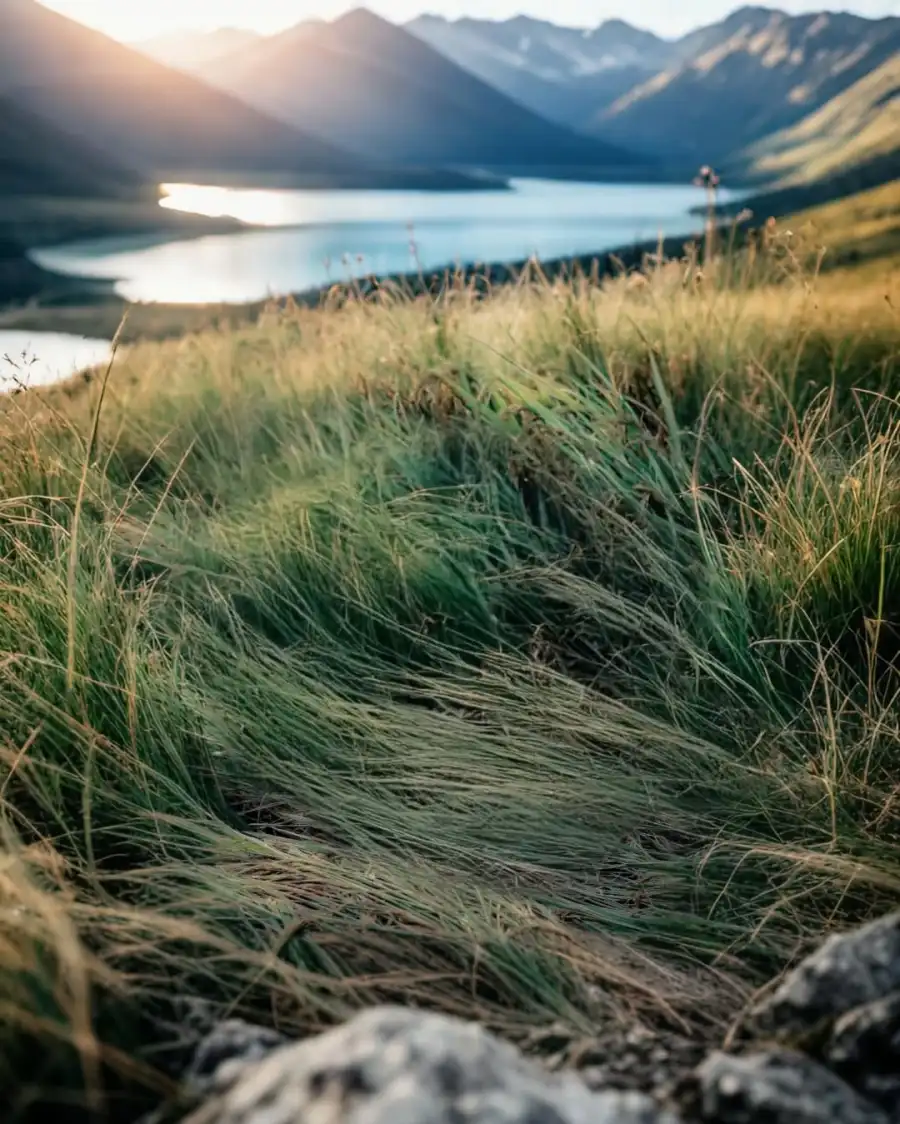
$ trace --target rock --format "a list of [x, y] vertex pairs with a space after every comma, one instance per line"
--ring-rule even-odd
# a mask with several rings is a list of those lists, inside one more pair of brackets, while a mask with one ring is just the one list
[[339, 1028], [303, 1042], [269, 1051], [262, 1061], [243, 1061], [233, 1055], [215, 1070], [208, 1084], [208, 1102], [187, 1118], [186, 1124], [678, 1124], [675, 1117], [644, 1095], [627, 1092], [592, 1092], [573, 1075], [551, 1075], [477, 1025], [437, 1015], [383, 1006], [364, 1013]]
[[203, 1040], [197, 1050], [192, 1063], [186, 1075], [187, 1084], [196, 1088], [202, 1088], [218, 1074], [227, 1063], [239, 1066], [260, 1061], [275, 1049], [286, 1044], [286, 1040], [276, 1032], [247, 1023], [241, 1020], [233, 1019], [220, 1023]]
[[896, 1118], [900, 1118], [900, 990], [890, 995], [855, 1009], [838, 1020], [824, 1052], [828, 1064], [846, 1081], [871, 1100], [880, 1105]]
[[[365, 1012], [334, 1031], [290, 1045], [277, 1034], [236, 1021], [221, 1024], [203, 1041], [183, 1085], [189, 1105], [200, 1105], [183, 1124], [678, 1124], [679, 1116], [659, 1103], [663, 1099], [678, 1105], [684, 1119], [717, 1124], [900, 1124], [900, 916], [899, 912], [851, 933], [833, 936], [782, 980], [772, 996], [758, 1007], [745, 1027], [748, 1037], [742, 1053], [705, 1053], [703, 1041], [640, 1027], [610, 1027], [590, 1041], [572, 1043], [564, 1028], [544, 1027], [534, 1035], [545, 1062], [542, 1068], [474, 1023], [402, 1008], [382, 1007]], [[165, 1109], [183, 1113], [183, 1099]], [[566, 1073], [549, 1073], [553, 1065], [567, 1066]]]
[[696, 1070], [693, 1108], [703, 1120], [715, 1124], [889, 1124], [889, 1119], [880, 1109], [822, 1066], [802, 1054], [784, 1050], [773, 1050], [742, 1057], [715, 1052]]
[[900, 911], [854, 931], [830, 936], [816, 952], [808, 957], [786, 976], [772, 996], [761, 1004], [752, 1015], [752, 1022], [762, 1030], [781, 1036], [789, 1034], [805, 1034], [859, 1006], [870, 1003], [900, 989]]
[[628, 1030], [619, 1025], [607, 1029], [593, 1040], [585, 1043], [567, 1058], [568, 1065], [575, 1067], [581, 1080], [591, 1089], [614, 1089], [654, 1093], [667, 1088], [695, 1067], [705, 1056], [711, 1043], [708, 1038], [690, 1039], [680, 1034], [649, 1029], [638, 1025]]

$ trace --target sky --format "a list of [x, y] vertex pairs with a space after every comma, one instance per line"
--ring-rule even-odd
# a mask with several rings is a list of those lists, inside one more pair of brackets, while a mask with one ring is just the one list
[[[47, 6], [125, 41], [136, 41], [185, 28], [208, 29], [224, 26], [246, 27], [269, 34], [311, 17], [331, 18], [352, 7], [360, 6], [365, 0], [162, 0], [42, 0]], [[427, 11], [453, 18], [468, 14], [498, 20], [522, 13], [569, 26], [595, 26], [605, 18], [618, 17], [663, 35], [675, 36], [703, 24], [714, 22], [749, 0], [371, 0], [365, 5], [398, 23]], [[853, 0], [838, 7], [871, 17], [900, 15], [900, 0]], [[798, 0], [768, 0], [771, 5], [795, 13], [831, 7], [827, 2], [818, 4]]]

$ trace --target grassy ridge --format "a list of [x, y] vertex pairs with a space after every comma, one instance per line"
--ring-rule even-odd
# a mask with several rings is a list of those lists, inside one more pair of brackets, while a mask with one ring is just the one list
[[752, 988], [823, 927], [885, 908], [900, 890], [896, 788], [900, 560], [897, 282], [880, 280], [840, 290], [802, 274], [791, 241], [774, 234], [759, 259], [718, 271], [678, 263], [597, 289], [575, 282], [516, 286], [480, 302], [464, 289], [434, 300], [271, 311], [253, 327], [129, 349], [109, 377], [7, 398], [1, 421], [0, 793], [4, 839], [0, 871], [0, 1084], [20, 1117], [49, 1095], [94, 1097], [126, 1115], [136, 1088], [165, 1093], [190, 1018], [240, 1012], [294, 1030], [310, 1030], [376, 999], [400, 999], [477, 1017], [521, 1041], [551, 1023], [564, 1047], [632, 1015], [718, 1037]]
[[787, 186], [825, 180], [878, 159], [893, 160], [894, 168], [900, 167], [900, 154], [897, 136], [900, 125], [900, 108], [896, 96], [900, 75], [900, 55], [895, 54], [799, 123], [771, 135], [753, 146], [746, 155], [752, 162], [750, 170], [756, 176]]

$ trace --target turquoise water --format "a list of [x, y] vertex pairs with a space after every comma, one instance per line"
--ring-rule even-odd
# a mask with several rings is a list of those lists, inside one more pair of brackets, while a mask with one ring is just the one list
[[47, 268], [87, 277], [116, 279], [119, 294], [130, 300], [181, 303], [240, 302], [307, 289], [353, 277], [437, 269], [459, 263], [520, 261], [534, 254], [544, 259], [594, 253], [661, 236], [696, 233], [701, 222], [687, 212], [703, 199], [697, 189], [686, 185], [606, 185], [530, 180], [513, 182], [514, 191], [461, 193], [346, 191], [251, 191], [192, 185], [169, 185], [164, 207], [208, 215], [228, 215], [262, 227], [244, 232], [157, 244], [150, 239], [99, 240], [34, 251], [33, 259]]

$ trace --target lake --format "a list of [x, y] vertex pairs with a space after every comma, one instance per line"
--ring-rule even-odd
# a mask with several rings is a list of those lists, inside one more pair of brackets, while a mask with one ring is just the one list
[[19, 388], [44, 385], [70, 377], [81, 370], [105, 362], [109, 358], [111, 347], [109, 341], [59, 333], [0, 330], [0, 394]]
[[608, 185], [517, 179], [509, 192], [463, 192], [242, 190], [190, 184], [167, 184], [163, 207], [210, 216], [230, 216], [263, 229], [163, 243], [146, 238], [95, 240], [33, 251], [32, 258], [46, 268], [84, 277], [116, 279], [118, 293], [128, 300], [177, 303], [237, 303], [309, 289], [355, 277], [433, 270], [473, 262], [511, 263], [536, 255], [543, 259], [589, 254], [659, 237], [694, 233], [703, 223], [688, 210], [703, 201], [699, 190], [687, 185]]

